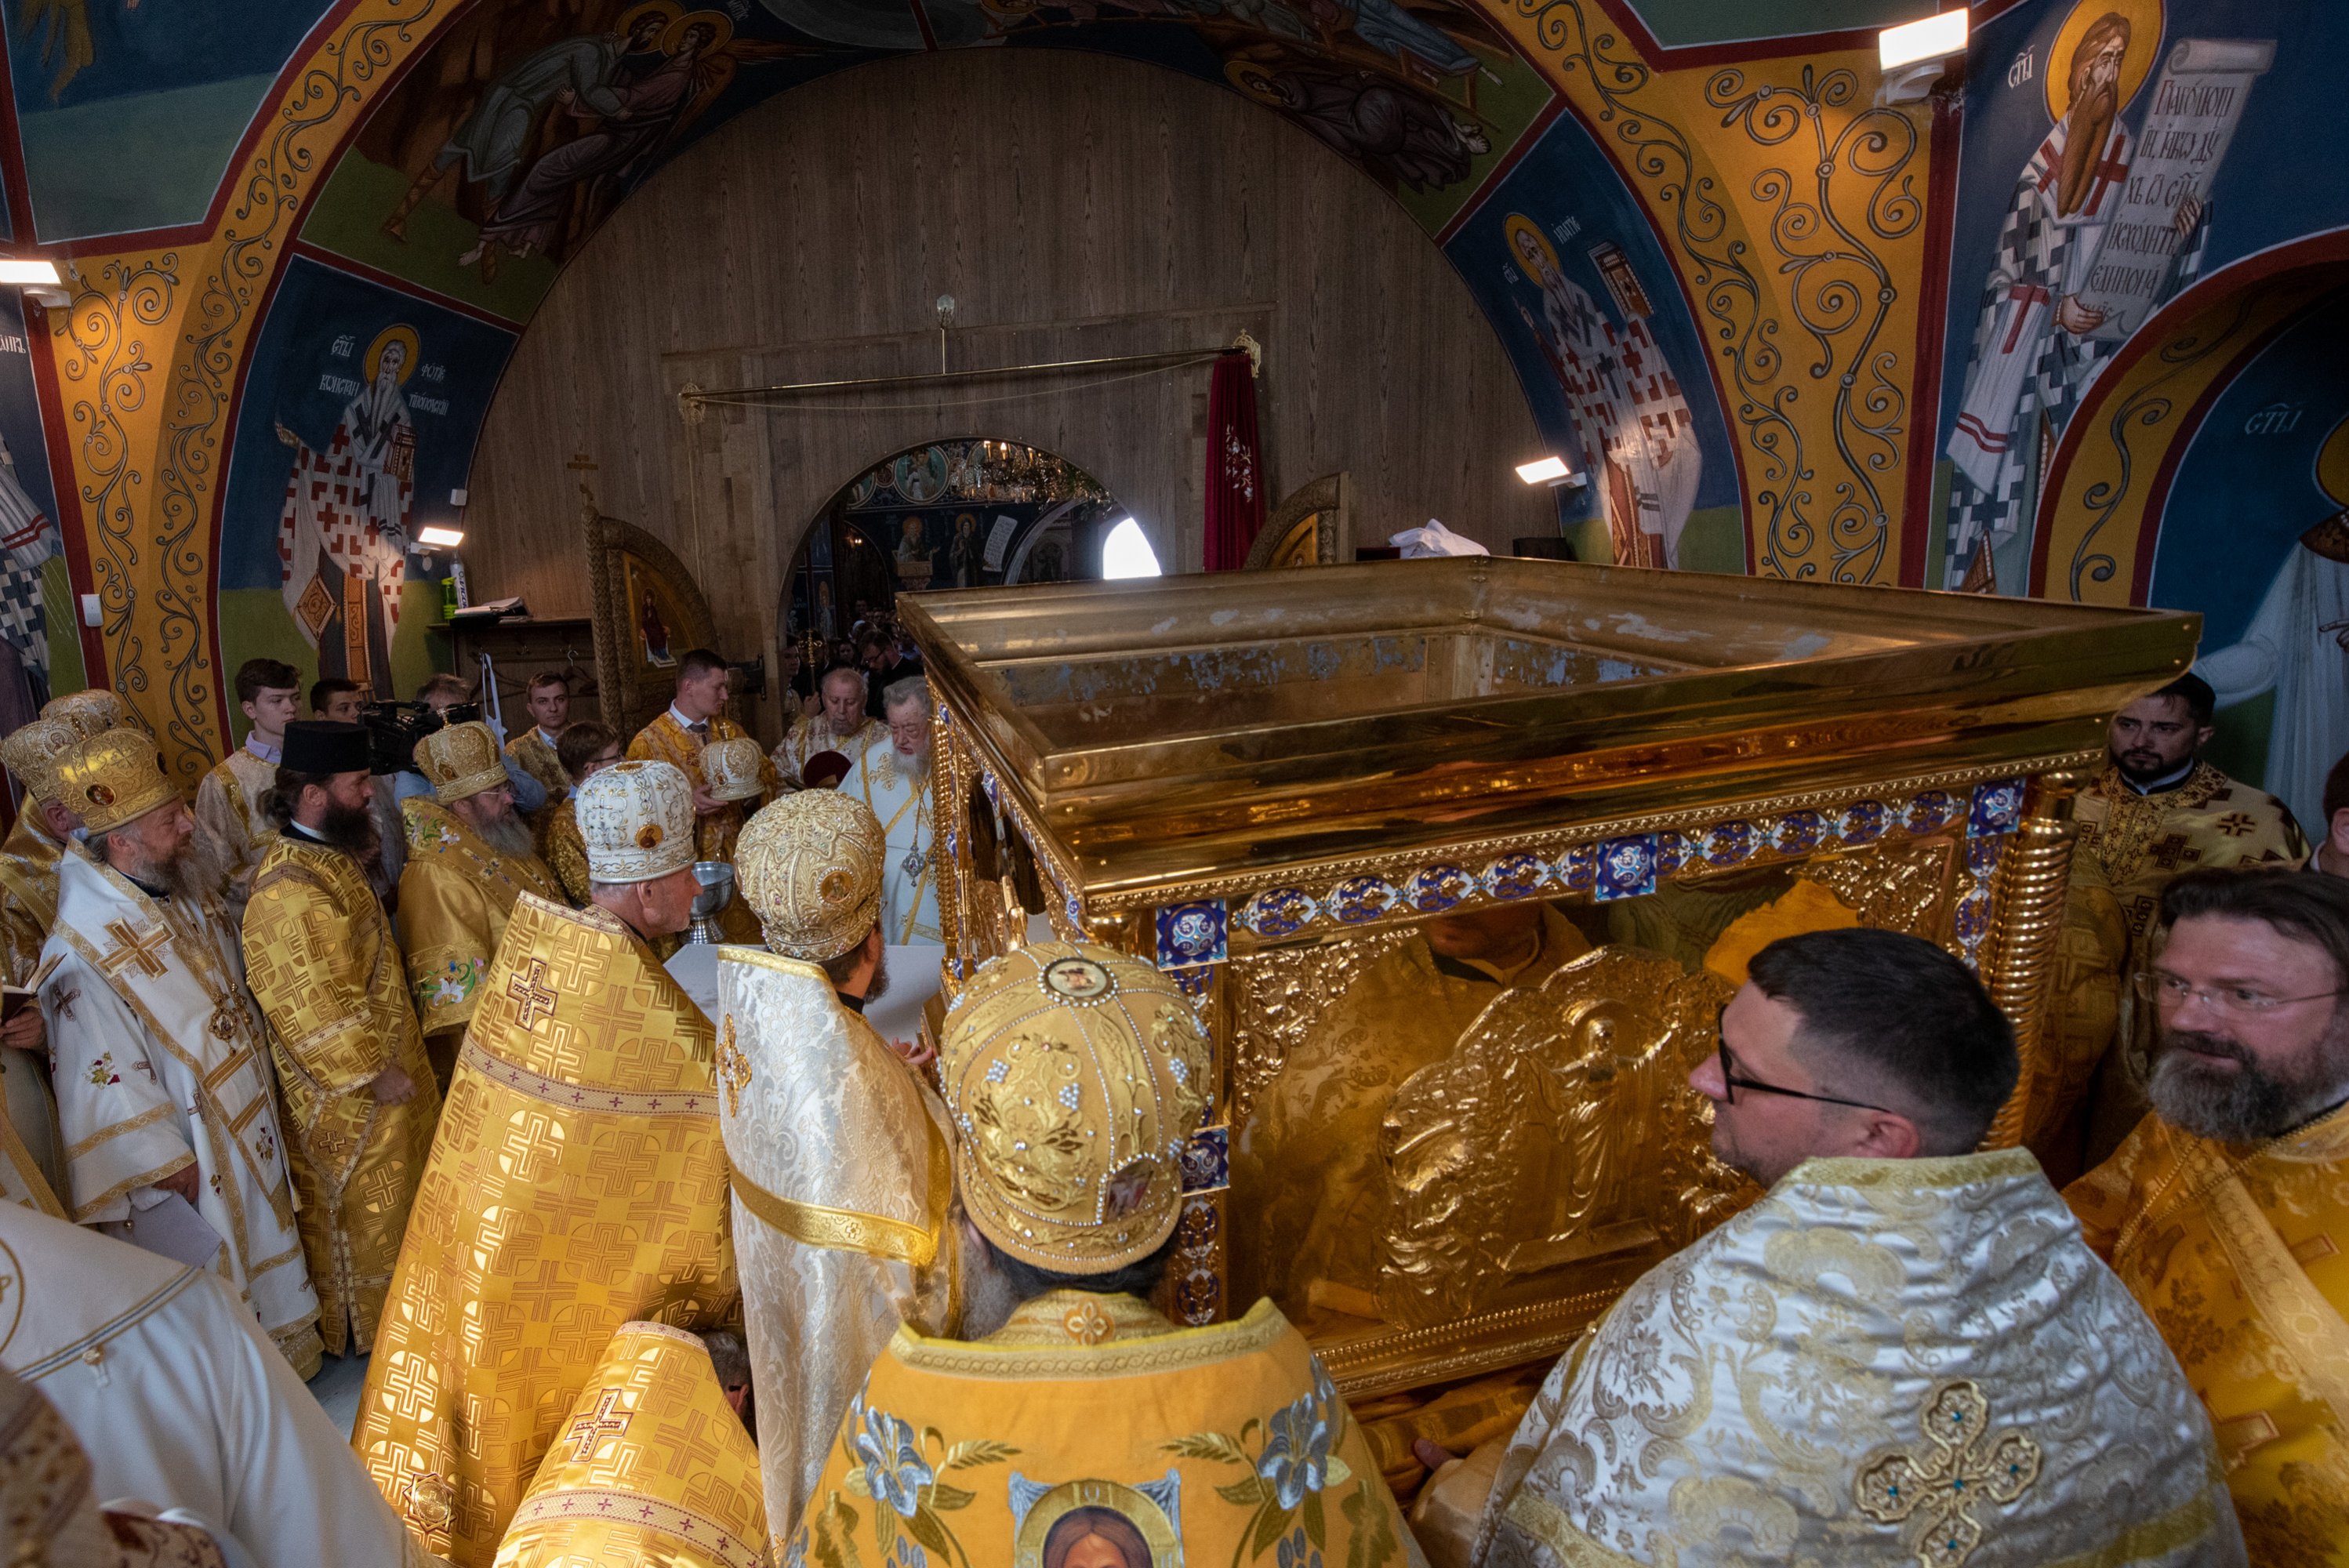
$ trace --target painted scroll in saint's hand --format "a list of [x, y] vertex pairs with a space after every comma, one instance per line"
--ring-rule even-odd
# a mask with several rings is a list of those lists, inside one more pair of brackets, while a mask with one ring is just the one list
[[2276, 46], [2272, 40], [2183, 39], [2171, 51], [2150, 99], [2117, 209], [2105, 228], [2100, 247], [2076, 300], [2105, 315], [2093, 335], [2116, 340], [2128, 336], [2174, 289], [2175, 264], [2196, 226], [2178, 218], [2187, 202], [2204, 205], [2245, 106], [2253, 80], [2271, 65]]

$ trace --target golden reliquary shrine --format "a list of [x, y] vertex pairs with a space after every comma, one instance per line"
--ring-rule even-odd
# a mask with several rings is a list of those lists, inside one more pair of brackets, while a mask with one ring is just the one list
[[1863, 923], [1930, 937], [1976, 966], [2019, 1028], [2026, 1069], [1992, 1140], [2019, 1141], [2052, 1072], [2036, 1048], [2063, 912], [2074, 793], [2101, 758], [2110, 713], [2187, 668], [2197, 641], [2195, 615], [1488, 557], [916, 595], [905, 607], [934, 685], [947, 1007], [957, 984], [1040, 912], [1055, 930], [1154, 958], [1196, 1003], [1216, 1046], [1210, 1126], [1190, 1145], [1171, 1307], [1187, 1322], [1216, 1321], [1268, 1295], [1301, 1326], [1355, 1406], [1553, 1357], [1642, 1272], [1759, 1194], [1710, 1152], [1711, 1105], [1687, 1085], [1754, 951], [1786, 933]]

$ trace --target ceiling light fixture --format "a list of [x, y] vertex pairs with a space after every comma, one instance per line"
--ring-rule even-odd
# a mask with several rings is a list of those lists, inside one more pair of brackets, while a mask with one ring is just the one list
[[30, 298], [44, 306], [59, 307], [68, 304], [70, 296], [64, 285], [56, 263], [45, 258], [0, 258], [0, 285], [23, 287]]
[[1914, 22], [1883, 29], [1878, 34], [1879, 63], [1883, 76], [1876, 98], [1879, 106], [1922, 101], [1942, 74], [1946, 62], [1966, 52], [1970, 26], [1969, 11], [1961, 6]]
[[460, 546], [465, 536], [462, 531], [439, 525], [426, 525], [419, 529], [417, 535], [418, 543], [435, 548], [453, 549]]
[[1565, 460], [1552, 454], [1516, 467], [1515, 472], [1525, 484], [1531, 485], [1558, 482], [1567, 479], [1570, 471]]

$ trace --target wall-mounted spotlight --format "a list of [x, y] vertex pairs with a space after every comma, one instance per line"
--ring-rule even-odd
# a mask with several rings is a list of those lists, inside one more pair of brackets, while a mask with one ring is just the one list
[[23, 287], [27, 297], [47, 307], [62, 307], [69, 304], [70, 296], [54, 262], [39, 258], [0, 259], [0, 285]]
[[1554, 454], [1524, 464], [1516, 465], [1515, 470], [1521, 480], [1527, 485], [1579, 486], [1587, 482], [1586, 477], [1573, 473], [1564, 459]]
[[1969, 12], [1962, 6], [1910, 23], [1883, 29], [1878, 36], [1881, 78], [1875, 101], [1880, 106], [1917, 102], [1926, 98], [1951, 59], [1964, 55], [1969, 36]]
[[434, 548], [453, 549], [460, 546], [465, 536], [463, 531], [439, 525], [426, 525], [419, 529], [417, 537], [419, 543]]

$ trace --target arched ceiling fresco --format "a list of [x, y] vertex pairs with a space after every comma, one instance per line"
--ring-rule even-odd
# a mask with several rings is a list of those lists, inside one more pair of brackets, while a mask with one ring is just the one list
[[[1916, 499], [1913, 403], [1940, 374], [1924, 257], [1935, 177], [1932, 109], [1873, 107], [1872, 14], [1857, 0], [1820, 0], [1798, 15], [1849, 32], [1746, 43], [1735, 6], [1594, 0], [252, 0], [251, 32], [300, 39], [250, 111], [233, 108], [259, 75], [260, 46], [153, 57], [154, 91], [216, 90], [215, 128], [249, 117], [202, 214], [188, 195], [147, 215], [161, 227], [67, 241], [76, 297], [32, 349], [73, 583], [103, 608], [81, 651], [143, 707], [187, 770], [228, 733], [218, 667], [254, 651], [298, 657], [312, 620], [273, 575], [355, 441], [353, 410], [398, 396], [408, 443], [397, 511], [410, 528], [445, 517], [506, 352], [556, 273], [628, 191], [729, 115], [815, 76], [907, 49], [992, 46], [1111, 51], [1223, 84], [1296, 122], [1392, 194], [1457, 264], [1514, 359], [1545, 437], [1607, 479], [1575, 505], [1662, 518], [1630, 544], [1676, 564], [1881, 582], [1913, 579], [1898, 520]], [[90, 57], [66, 88], [130, 57], [129, 0], [6, 0], [19, 123], [62, 68], [48, 20], [80, 16]], [[0, 189], [52, 241], [28, 139]], [[368, 395], [376, 342], [413, 334], [394, 387]], [[115, 167], [157, 137], [82, 144], [91, 166]]]

